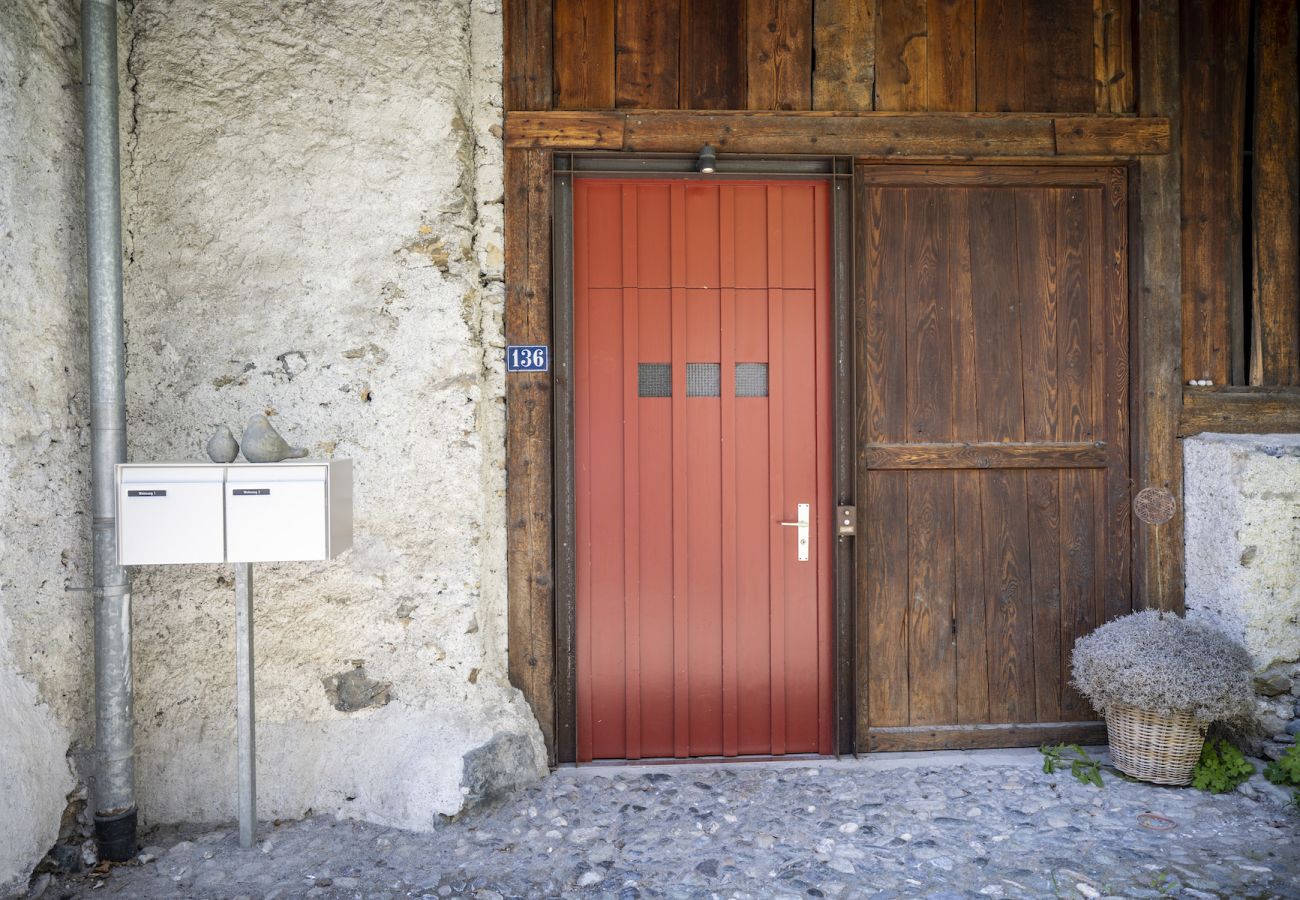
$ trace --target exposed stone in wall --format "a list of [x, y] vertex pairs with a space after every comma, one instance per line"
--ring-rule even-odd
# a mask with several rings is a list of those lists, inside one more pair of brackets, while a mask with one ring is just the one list
[[85, 748], [94, 725], [88, 714], [91, 668], [84, 664], [90, 645], [89, 543], [88, 410], [86, 399], [79, 60], [76, 7], [72, 3], [11, 0], [0, 5], [0, 386], [0, 649], [0, 896], [19, 884], [57, 837], [66, 797], [75, 785], [67, 754]]
[[1244, 641], [1256, 660], [1259, 719], [1267, 734], [1278, 735], [1273, 745], [1292, 742], [1300, 728], [1300, 601], [1300, 435], [1227, 435], [1207, 434], [1184, 441], [1186, 520], [1186, 602], [1189, 616], [1209, 619]]
[[[535, 778], [545, 769], [537, 724], [505, 675], [500, 93], [500, 23], [497, 3], [343, 0], [307, 4], [256, 0], [138, 0], [133, 9], [128, 65], [133, 106], [124, 123], [130, 172], [126, 188], [129, 439], [132, 459], [201, 459], [203, 442], [219, 422], [235, 426], [264, 409], [290, 443], [355, 462], [355, 548], [335, 563], [255, 566], [260, 814], [291, 818], [312, 809], [420, 829], [459, 811], [491, 766], [466, 776], [462, 759], [497, 740], [517, 749], [495, 782]], [[147, 821], [211, 821], [234, 816], [233, 587], [229, 571], [204, 566], [138, 569], [135, 578], [140, 812]], [[365, 685], [388, 685], [388, 703], [352, 703], [321, 685], [351, 669], [363, 659]]]

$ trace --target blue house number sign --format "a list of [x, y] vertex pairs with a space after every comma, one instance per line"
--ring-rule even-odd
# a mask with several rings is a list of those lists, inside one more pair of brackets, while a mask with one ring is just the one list
[[549, 370], [549, 347], [545, 345], [508, 345], [506, 349], [507, 372], [545, 372]]

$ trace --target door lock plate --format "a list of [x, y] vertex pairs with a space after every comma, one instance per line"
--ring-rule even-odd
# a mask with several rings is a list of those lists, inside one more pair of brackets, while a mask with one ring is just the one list
[[797, 536], [797, 561], [809, 561], [810, 505], [806, 503], [797, 504], [798, 521], [792, 522], [779, 522], [782, 527], [794, 527], [798, 529]]

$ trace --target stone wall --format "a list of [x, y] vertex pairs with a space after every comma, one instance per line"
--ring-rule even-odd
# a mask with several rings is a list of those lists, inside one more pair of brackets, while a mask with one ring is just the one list
[[1257, 667], [1256, 688], [1259, 695], [1259, 719], [1267, 735], [1276, 735], [1263, 749], [1275, 754], [1300, 731], [1300, 435], [1205, 435], [1185, 439], [1187, 615], [1209, 619], [1244, 642], [1254, 657]]
[[[288, 439], [318, 457], [350, 458], [355, 464], [355, 547], [337, 562], [255, 566], [260, 816], [296, 818], [310, 809], [415, 829], [429, 828], [473, 799], [545, 772], [540, 733], [520, 694], [507, 684], [505, 661], [500, 93], [501, 22], [496, 1], [330, 0], [308, 4], [259, 0], [136, 0], [130, 18], [126, 65], [130, 108], [123, 120], [130, 456], [135, 461], [201, 458], [207, 436], [223, 422], [239, 434], [248, 417], [265, 411]], [[141, 815], [145, 822], [229, 820], [235, 813], [233, 590], [231, 571], [215, 566], [140, 568], [135, 573], [137, 743]]]
[[25, 884], [26, 875], [59, 835], [60, 820], [75, 785], [73, 768], [94, 735], [90, 713], [91, 669], [83, 664], [90, 649], [88, 430], [82, 219], [80, 70], [76, 10], [74, 3], [11, 0], [0, 5], [0, 386], [0, 579], [0, 845], [0, 896]]

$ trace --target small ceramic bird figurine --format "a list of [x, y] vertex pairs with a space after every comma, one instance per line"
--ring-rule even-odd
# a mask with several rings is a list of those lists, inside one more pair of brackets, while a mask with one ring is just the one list
[[242, 437], [242, 448], [245, 459], [253, 463], [272, 463], [287, 459], [301, 458], [307, 456], [307, 449], [291, 447], [271, 424], [265, 415], [259, 414], [251, 417]]
[[214, 463], [230, 463], [238, 456], [240, 448], [232, 432], [228, 426], [223, 424], [218, 426], [216, 430], [206, 445], [207, 454]]

